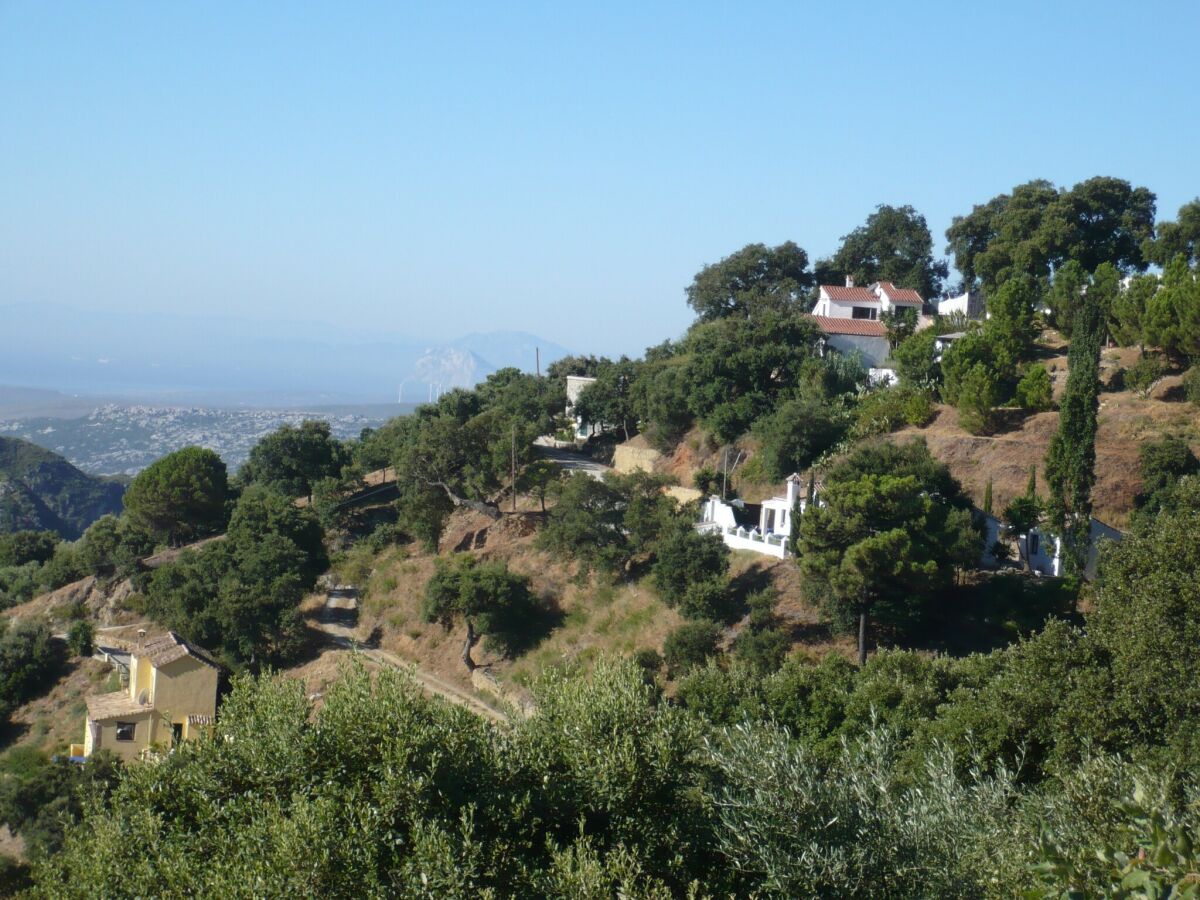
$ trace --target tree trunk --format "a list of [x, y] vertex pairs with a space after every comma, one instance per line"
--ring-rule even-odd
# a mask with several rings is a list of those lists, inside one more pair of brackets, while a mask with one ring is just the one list
[[867, 613], [864, 607], [860, 612], [859, 619], [858, 642], [858, 648], [859, 664], [860, 668], [866, 665], [867, 658], [866, 641]]
[[446, 483], [439, 481], [428, 481], [429, 486], [441, 488], [455, 507], [466, 507], [479, 512], [494, 520], [499, 520], [502, 515], [498, 506], [461, 497], [454, 493]]
[[475, 632], [472, 621], [467, 620], [467, 635], [464, 644], [461, 657], [464, 664], [467, 668], [469, 672], [473, 672], [477, 667], [471, 655], [473, 647], [479, 640], [481, 636]]

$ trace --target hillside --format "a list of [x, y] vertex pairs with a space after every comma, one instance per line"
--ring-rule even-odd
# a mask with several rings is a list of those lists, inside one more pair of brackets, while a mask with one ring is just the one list
[[23, 440], [0, 437], [0, 532], [24, 530], [50, 530], [69, 540], [77, 539], [91, 523], [105, 514], [120, 512], [124, 485], [89, 476], [56, 454]]

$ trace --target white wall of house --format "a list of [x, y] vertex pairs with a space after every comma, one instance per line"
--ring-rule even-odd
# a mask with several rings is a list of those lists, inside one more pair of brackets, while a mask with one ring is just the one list
[[830, 334], [825, 337], [826, 345], [842, 353], [858, 351], [862, 357], [864, 365], [869, 367], [880, 368], [890, 355], [890, 348], [885, 336], [877, 336]]
[[[1028, 564], [1030, 570], [1040, 575], [1056, 577], [1063, 575], [1061, 540], [1035, 527], [1027, 534], [1018, 535], [1015, 540], [1019, 557], [1014, 562]], [[1123, 536], [1121, 532], [1092, 517], [1090, 529], [1090, 542], [1083, 576], [1089, 580], [1095, 579], [1099, 555], [1106, 541], [1119, 542]], [[985, 545], [980, 563], [985, 567], [995, 567], [999, 562], [991, 551], [996, 542], [1008, 540], [1002, 524], [998, 518], [989, 515], [985, 517]]]
[[787, 480], [785, 494], [764, 501], [761, 505], [758, 528], [748, 529], [737, 524], [732, 505], [714, 496], [707, 499], [701, 508], [701, 519], [696, 528], [702, 532], [720, 534], [724, 543], [732, 549], [748, 550], [780, 558], [786, 557], [791, 528], [793, 507], [799, 501], [802, 512], [805, 504], [801, 494], [801, 478], [794, 474]]
[[982, 294], [976, 291], [968, 292], [938, 302], [938, 315], [948, 315], [956, 313], [962, 314], [972, 319], [982, 319], [985, 313], [985, 304]]
[[860, 313], [858, 318], [866, 318], [877, 319], [883, 309], [882, 304], [863, 301], [859, 302], [836, 300], [822, 294], [813, 309], [812, 314], [836, 318], [855, 318], [854, 311], [856, 307], [870, 311], [866, 314]]
[[573, 419], [576, 439], [585, 439], [595, 433], [595, 426], [591, 423], [584, 422], [581, 418], [574, 414], [574, 406], [583, 390], [597, 380], [593, 377], [568, 375], [566, 379], [566, 394], [567, 398], [566, 415]]

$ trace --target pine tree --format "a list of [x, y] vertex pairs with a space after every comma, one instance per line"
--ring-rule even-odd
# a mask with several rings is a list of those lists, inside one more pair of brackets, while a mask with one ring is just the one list
[[1099, 368], [1100, 352], [1105, 326], [1099, 305], [1084, 303], [1076, 311], [1068, 360], [1068, 379], [1060, 405], [1060, 417], [1058, 429], [1049, 446], [1045, 461], [1046, 477], [1050, 493], [1047, 509], [1050, 526], [1062, 537], [1067, 571], [1080, 572], [1086, 559], [1087, 543], [1090, 529], [1091, 493], [1095, 480], [1095, 442], [1100, 389]]

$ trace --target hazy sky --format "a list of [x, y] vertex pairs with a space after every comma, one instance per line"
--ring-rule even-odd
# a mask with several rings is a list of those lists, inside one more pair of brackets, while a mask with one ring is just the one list
[[120, 312], [190, 310], [268, 319], [348, 320], [431, 338], [504, 328], [530, 330], [579, 351], [634, 352], [684, 330], [690, 318], [682, 290], [698, 268], [751, 241], [797, 240], [814, 257], [826, 254], [879, 203], [911, 203], [927, 216], [940, 250], [951, 217], [1030, 177], [1070, 184], [1095, 174], [1118, 175], [1157, 192], [1161, 219], [1200, 192], [1196, 65], [1200, 3], [1170, 3], [518, 3], [17, 3], [0, 1], [0, 303], [49, 302]]

